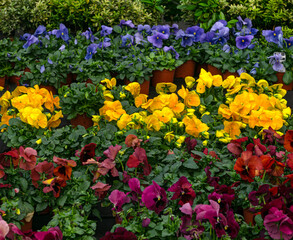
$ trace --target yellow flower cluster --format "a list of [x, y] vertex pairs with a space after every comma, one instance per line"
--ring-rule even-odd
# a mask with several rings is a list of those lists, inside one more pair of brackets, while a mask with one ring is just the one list
[[[246, 127], [247, 123], [251, 129], [255, 128], [255, 126], [262, 127], [265, 129], [271, 127], [275, 130], [280, 129], [283, 125], [284, 121], [291, 113], [291, 109], [287, 105], [287, 101], [281, 98], [286, 94], [286, 90], [284, 90], [277, 84], [270, 86], [264, 79], [256, 83], [254, 78], [246, 73], [242, 73], [240, 77], [230, 76], [222, 82], [222, 87], [227, 89], [226, 100], [227, 98], [226, 104], [221, 104], [218, 110], [218, 114], [219, 114], [229, 121], [224, 120], [224, 131], [229, 134], [230, 138], [234, 139], [241, 134], [241, 130], [239, 129]], [[233, 94], [237, 94], [234, 99]]]
[[[140, 94], [140, 86], [136, 81], [127, 85], [124, 89], [129, 92], [130, 92], [134, 99], [134, 104], [137, 108], [137, 112], [129, 114], [123, 109], [120, 101], [105, 101], [103, 106], [99, 112], [107, 121], [117, 121], [117, 125], [120, 130], [127, 129], [137, 129], [144, 128], [149, 131], [158, 131], [167, 126], [175, 125], [178, 126], [185, 126], [185, 132], [193, 136], [198, 137], [200, 133], [208, 130], [207, 125], [201, 122], [194, 114], [194, 109], [191, 107], [196, 107], [200, 105], [200, 99], [198, 95], [195, 91], [190, 91], [183, 86], [178, 92], [178, 96], [175, 92], [177, 87], [174, 83], [162, 83], [157, 85], [156, 89], [159, 95], [152, 99], [147, 99], [148, 96], [144, 94]], [[166, 134], [165, 138], [169, 141], [175, 139], [174, 131], [171, 131]], [[93, 116], [93, 120], [97, 126], [100, 118]], [[183, 100], [178, 100], [180, 96]], [[177, 144], [181, 144], [180, 140]], [[124, 94], [121, 92], [120, 96]]]
[[0, 113], [2, 115], [1, 119], [0, 126], [5, 125], [3, 124], [9, 125], [9, 119], [19, 117], [21, 121], [30, 125], [36, 128], [53, 128], [58, 127], [61, 122], [60, 118], [64, 117], [61, 110], [55, 112], [55, 108], [60, 109], [59, 102], [59, 97], [54, 97], [53, 94], [44, 88], [40, 88], [36, 84], [33, 88], [31, 87], [19, 86], [11, 93], [8, 91], [5, 92], [0, 99], [1, 112]]

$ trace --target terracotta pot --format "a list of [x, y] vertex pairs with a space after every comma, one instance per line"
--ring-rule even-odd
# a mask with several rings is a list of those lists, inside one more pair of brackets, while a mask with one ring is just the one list
[[221, 70], [209, 64], [208, 63], [208, 68], [207, 66], [208, 72], [209, 72], [213, 75], [222, 75], [222, 74]]
[[[141, 89], [140, 93], [143, 94], [149, 95], [147, 94], [149, 94], [149, 90], [150, 82], [149, 80], [143, 80], [145, 81], [141, 84], [140, 85]], [[128, 80], [124, 80], [125, 85], [127, 85], [132, 82]]]
[[225, 80], [228, 76], [232, 75], [236, 77], [239, 77], [239, 74], [237, 72], [233, 72], [225, 71], [225, 73], [223, 73], [223, 80]]
[[202, 68], [207, 71], [208, 69], [208, 65], [204, 63], [205, 64], [198, 64], [197, 67], [197, 71], [196, 69], [197, 74], [200, 74]]
[[260, 214], [260, 212], [256, 213], [251, 212], [249, 209], [250, 208], [245, 208], [247, 209], [243, 209], [243, 212], [244, 220], [247, 224], [251, 224], [253, 226], [255, 225], [255, 221], [254, 219], [256, 215]]
[[289, 84], [288, 85], [283, 82], [283, 77], [285, 73], [283, 72], [277, 72], [276, 75], [278, 80], [277, 83], [282, 83], [283, 85], [283, 89], [284, 89], [288, 91], [292, 90], [293, 88], [293, 82], [292, 82]]
[[31, 72], [30, 68], [26, 67], [24, 70], [24, 72]]
[[44, 85], [41, 84], [39, 87], [42, 88], [44, 88], [48, 90], [49, 91], [51, 91], [53, 95], [56, 95], [57, 94], [57, 90], [54, 86]]
[[5, 82], [6, 78], [4, 75], [4, 77], [0, 77], [0, 87], [4, 87], [5, 86]]
[[24, 219], [20, 221], [24, 224], [22, 225], [21, 226], [21, 231], [24, 232], [32, 230], [32, 219], [28, 222]]
[[9, 82], [18, 85], [16, 86], [20, 86], [20, 83], [19, 82], [21, 78], [20, 76], [10, 76], [9, 78]]
[[70, 122], [72, 126], [77, 127], [79, 125], [84, 126], [85, 130], [86, 129], [90, 127], [93, 126], [93, 122], [91, 118], [92, 117], [89, 117], [85, 114], [80, 115], [78, 114], [75, 118], [71, 119]]
[[174, 80], [175, 69], [171, 71], [165, 69], [162, 71], [157, 70], [153, 71], [152, 84], [153, 87], [156, 87], [157, 83], [166, 82], [171, 82], [171, 84]]
[[187, 61], [176, 69], [175, 74], [175, 78], [184, 78], [188, 76], [189, 76], [193, 77], [195, 72], [195, 70], [196, 62], [192, 60], [189, 60]]
[[68, 73], [66, 79], [66, 81], [65, 82], [61, 82], [60, 85], [61, 87], [65, 85], [69, 86], [72, 82], [73, 78], [73, 74], [72, 73]]

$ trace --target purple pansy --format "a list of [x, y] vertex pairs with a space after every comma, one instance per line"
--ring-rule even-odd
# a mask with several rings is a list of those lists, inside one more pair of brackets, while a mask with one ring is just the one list
[[126, 26], [132, 28], [136, 27], [135, 26], [132, 22], [131, 20], [126, 20], [128, 21], [122, 20], [121, 19], [120, 24], [121, 28], [122, 26]]
[[264, 225], [270, 236], [274, 239], [281, 239], [287, 240], [292, 239], [293, 235], [293, 221], [288, 216], [283, 213], [283, 211], [275, 207], [273, 207], [269, 210], [269, 214], [265, 216], [264, 221]]
[[101, 41], [98, 45], [99, 50], [100, 49], [109, 47], [110, 45], [111, 47], [111, 39], [107, 37], [105, 37], [102, 43]]
[[65, 25], [61, 23], [59, 27], [59, 30], [56, 31], [56, 37], [59, 38], [61, 37], [66, 43], [69, 39], [68, 30]]
[[49, 64], [53, 64], [53, 61], [52, 60], [48, 58], [48, 62]]
[[102, 28], [100, 33], [101, 37], [104, 37], [111, 34], [113, 30], [113, 28], [111, 27], [107, 27], [109, 26], [102, 25], [101, 28]]
[[152, 36], [148, 36], [147, 39], [150, 43], [152, 43], [154, 47], [161, 48], [162, 48], [163, 44], [163, 40], [168, 39], [168, 36], [164, 34], [158, 32], [154, 32]]
[[272, 56], [268, 57], [270, 59], [269, 63], [273, 65], [273, 69], [277, 72], [283, 72], [285, 71], [285, 67], [284, 66], [281, 62], [282, 58], [282, 54], [280, 53], [276, 53]]
[[45, 70], [45, 66], [43, 64], [40, 68], [40, 73], [43, 73]]
[[98, 44], [93, 43], [89, 45], [87, 49], [87, 53], [85, 57], [86, 60], [92, 59], [92, 56], [97, 52]]
[[139, 33], [142, 33], [144, 30], [148, 35], [151, 34], [152, 30], [151, 32], [151, 28], [150, 25], [140, 25], [142, 24], [138, 25], [137, 30]]
[[172, 24], [171, 28], [170, 26], [170, 32], [171, 30], [172, 34], [177, 35], [175, 34], [179, 31], [179, 27], [178, 24], [174, 24], [176, 23]]
[[137, 44], [138, 44], [146, 42], [144, 39], [143, 35], [141, 33], [137, 32], [134, 34], [135, 42]]
[[236, 47], [239, 49], [243, 49], [247, 48], [250, 44], [252, 40], [255, 37], [252, 35], [247, 35], [245, 36], [237, 36], [236, 39]]
[[142, 201], [149, 210], [153, 210], [154, 211], [158, 214], [162, 211], [163, 211], [167, 203], [167, 198], [166, 191], [161, 187], [154, 181], [153, 180], [153, 185], [151, 185], [145, 188], [142, 194]]
[[229, 45], [227, 44], [225, 44], [222, 49], [225, 53], [230, 53], [231, 49]]
[[288, 38], [290, 39], [284, 39], [286, 43], [288, 49], [289, 48], [293, 45], [293, 37]]
[[192, 40], [195, 42], [199, 42], [202, 34], [204, 33], [204, 29], [197, 26], [191, 26], [193, 27], [189, 27], [186, 29], [186, 33], [189, 34], [193, 35], [194, 39]]
[[121, 46], [124, 47], [129, 47], [133, 45], [134, 41], [134, 37], [132, 35], [128, 34], [124, 35], [126, 36], [122, 36], [121, 41], [122, 39], [122, 43]]
[[170, 33], [170, 26], [168, 25], [159, 25], [156, 27], [156, 31], [163, 34], [168, 36], [169, 39]]
[[39, 43], [39, 39], [33, 35], [29, 35], [31, 36], [27, 39], [27, 41], [23, 46], [23, 48], [27, 49], [27, 48], [33, 44], [35, 44]]
[[188, 46], [192, 46], [192, 45], [194, 41], [194, 35], [192, 34], [188, 34], [184, 33], [184, 31], [180, 29], [176, 34], [175, 40], [176, 39], [177, 41], [180, 37], [181, 39], [181, 46], [185, 47]]
[[238, 18], [238, 22], [236, 22], [236, 27], [238, 31], [241, 31], [243, 27], [250, 29], [251, 29], [252, 25], [252, 21], [250, 19], [246, 18], [243, 21], [240, 15], [239, 17], [238, 15], [237, 20]]
[[268, 42], [272, 42], [279, 45], [281, 47], [282, 47], [283, 41], [283, 36], [282, 27], [276, 27], [274, 31], [270, 30], [264, 30], [262, 31], [262, 35], [265, 36], [265, 37]]
[[98, 40], [98, 38], [94, 36], [92, 30], [91, 32], [91, 28], [87, 28], [89, 29], [87, 30], [80, 35], [84, 36], [87, 40], [91, 40], [89, 41], [94, 42], [96, 40]]
[[46, 31], [46, 27], [42, 25], [38, 26], [38, 27], [35, 32], [34, 35], [35, 37], [36, 35], [36, 37], [45, 33]]
[[167, 47], [169, 46], [165, 46], [163, 49], [165, 53], [166, 52], [171, 51], [174, 55], [175, 53], [175, 59], [178, 59], [179, 57], [179, 53], [175, 50], [173, 46]]
[[213, 32], [206, 32], [208, 33], [203, 33], [200, 38], [200, 42], [203, 43], [208, 42], [210, 44], [214, 44], [214, 41], [213, 40], [215, 36], [215, 33]]
[[65, 50], [65, 45], [63, 44], [59, 49], [61, 52]]
[[130, 200], [127, 195], [123, 192], [120, 191], [116, 189], [114, 190], [113, 190], [108, 198], [114, 205], [114, 210], [116, 210], [118, 212], [122, 211], [122, 207], [124, 204], [129, 202]]

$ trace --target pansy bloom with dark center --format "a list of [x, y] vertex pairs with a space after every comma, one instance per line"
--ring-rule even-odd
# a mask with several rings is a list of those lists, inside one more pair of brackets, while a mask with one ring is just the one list
[[153, 185], [151, 185], [145, 188], [142, 194], [142, 201], [148, 209], [155, 211], [158, 215], [161, 211], [163, 211], [166, 206], [167, 202], [167, 196], [165, 190], [161, 187], [154, 181], [153, 180]]
[[179, 180], [168, 189], [168, 191], [173, 192], [174, 192], [174, 194], [171, 199], [171, 200], [180, 199], [179, 204], [179, 205], [183, 206], [186, 203], [190, 203], [190, 205], [192, 205], [196, 195], [194, 190], [192, 188], [192, 184], [190, 183], [189, 182], [186, 177], [182, 176]]
[[81, 150], [80, 152], [77, 151], [75, 155], [80, 158], [80, 160], [82, 163], [87, 161], [89, 159], [94, 158], [95, 154], [95, 149], [97, 145], [95, 143], [92, 143], [85, 145]]

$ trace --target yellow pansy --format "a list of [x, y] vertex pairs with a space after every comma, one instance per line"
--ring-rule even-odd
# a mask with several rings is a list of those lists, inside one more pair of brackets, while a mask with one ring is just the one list
[[101, 83], [105, 83], [107, 88], [110, 89], [111, 89], [116, 86], [116, 80], [117, 79], [113, 78], [110, 80], [106, 78], [107, 79], [102, 80]]
[[186, 137], [184, 136], [179, 136], [176, 142], [177, 142], [181, 144], [184, 142]]
[[136, 98], [135, 96], [134, 103], [135, 101], [135, 106], [138, 108], [139, 107], [143, 104], [147, 103], [147, 98], [149, 97], [145, 94], [139, 94]]
[[56, 112], [56, 114], [52, 116], [48, 122], [48, 126], [47, 126], [49, 129], [58, 127], [60, 125], [61, 121], [60, 117], [61, 119], [63, 116], [61, 109], [60, 111]]
[[127, 125], [131, 120], [131, 116], [126, 113], [125, 113], [123, 114], [122, 114], [120, 118], [117, 122], [117, 125], [120, 130], [125, 129]]
[[115, 98], [114, 97], [110, 90], [106, 90], [103, 92], [103, 96], [106, 101], [111, 101]]
[[224, 131], [229, 134], [230, 138], [235, 139], [236, 139], [238, 135], [239, 136], [241, 132], [240, 129], [242, 123], [237, 121], [224, 121]]
[[99, 109], [99, 114], [105, 116], [106, 120], [110, 121], [114, 120], [118, 120], [122, 114], [126, 113], [122, 106], [121, 102], [117, 100], [117, 101], [112, 102], [110, 101], [105, 101], [103, 107]]
[[140, 93], [141, 87], [140, 89], [140, 84], [137, 82], [131, 82], [133, 83], [129, 83], [125, 88], [125, 90], [129, 91], [134, 97], [138, 96]]
[[159, 131], [161, 127], [160, 122], [157, 117], [153, 115], [151, 115], [147, 116], [144, 120], [144, 121], [148, 130], [150, 130]]
[[190, 118], [187, 116], [185, 116], [182, 120], [186, 127], [185, 129], [186, 133], [195, 137], [198, 137], [201, 132], [208, 131], [209, 127], [204, 123], [203, 123], [195, 116], [194, 116], [191, 118]]
[[188, 76], [186, 77], [185, 78], [186, 87], [190, 89], [193, 87], [196, 81], [194, 80], [196, 79], [190, 76]]
[[120, 92], [119, 95], [121, 99], [124, 99], [126, 96], [127, 95], [123, 92]]
[[166, 107], [165, 107], [161, 110], [155, 110], [153, 113], [153, 115], [157, 117], [161, 122], [166, 123], [170, 122], [173, 117], [174, 117], [174, 113], [173, 112], [170, 108]]
[[36, 142], [38, 145], [42, 143], [42, 139], [38, 139]]
[[164, 139], [168, 141], [169, 142], [171, 142], [174, 138], [175, 137], [173, 133], [175, 132], [172, 131], [167, 133], [166, 133], [164, 137]]
[[164, 82], [162, 83], [158, 83], [156, 86], [156, 92], [159, 94], [168, 93], [172, 93], [176, 91], [177, 87], [178, 86], [172, 83]]

